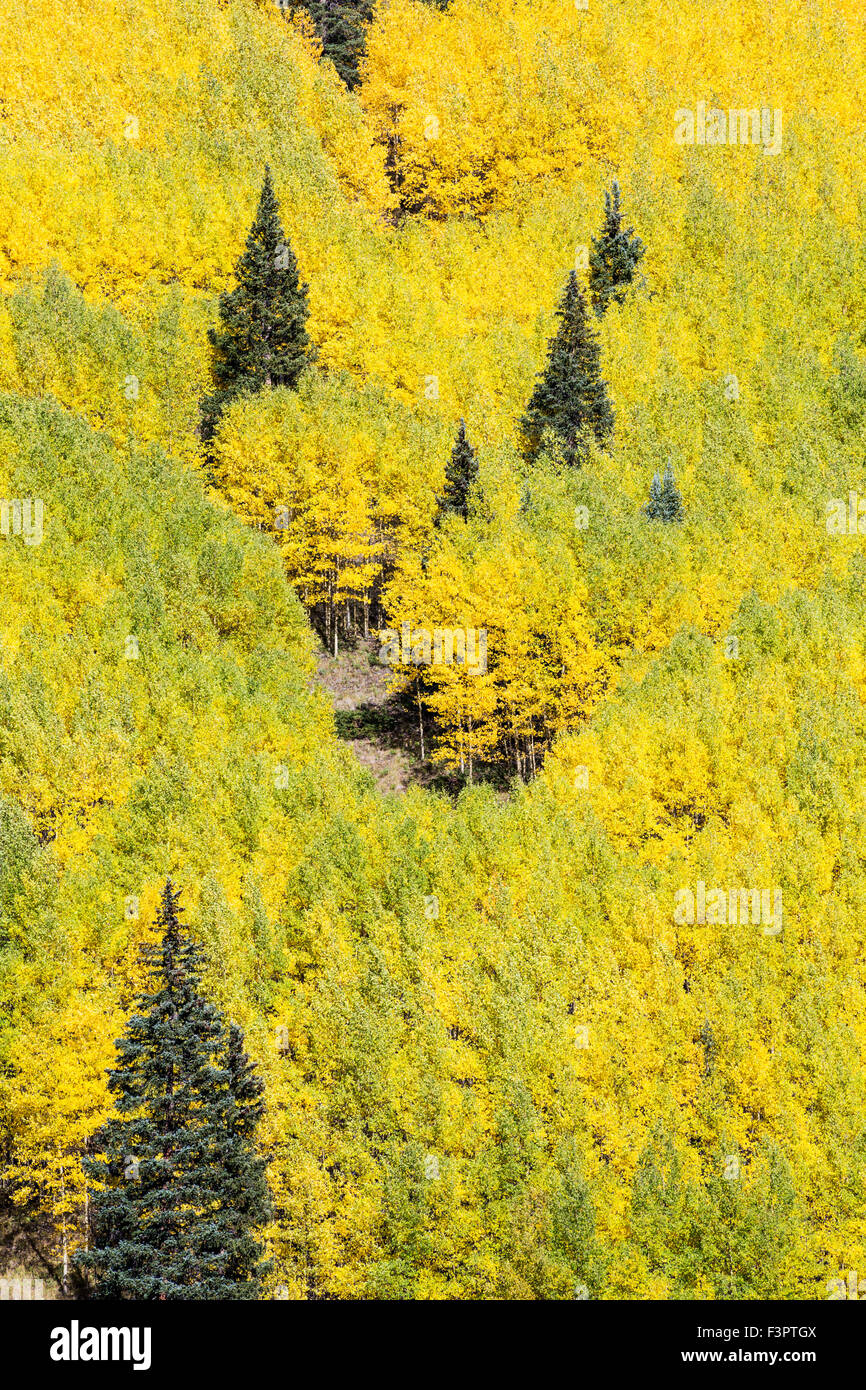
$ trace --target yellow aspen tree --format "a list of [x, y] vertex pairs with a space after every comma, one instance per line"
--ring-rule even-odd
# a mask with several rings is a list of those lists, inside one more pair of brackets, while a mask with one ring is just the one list
[[14, 1137], [11, 1160], [3, 1172], [15, 1204], [24, 1205], [37, 1200], [58, 1231], [60, 1251], [60, 1285], [67, 1293], [71, 1256], [87, 1236], [87, 1193], [80, 1158], [86, 1140], [110, 1109], [105, 1070], [113, 1058], [112, 1032], [108, 1017], [98, 1006], [98, 997], [75, 992], [66, 1007], [19, 1036], [11, 1056], [12, 1070], [0, 1086], [0, 1112]]

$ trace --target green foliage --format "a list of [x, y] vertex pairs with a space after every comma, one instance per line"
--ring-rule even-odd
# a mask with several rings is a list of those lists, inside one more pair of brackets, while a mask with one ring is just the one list
[[719, 1143], [698, 1178], [687, 1176], [684, 1159], [662, 1125], [657, 1126], [636, 1168], [632, 1199], [632, 1219], [635, 1236], [652, 1269], [664, 1275], [673, 1298], [768, 1299], [779, 1297], [784, 1287], [785, 1263], [796, 1241], [799, 1214], [789, 1166], [775, 1144], [766, 1143], [750, 1163], [736, 1150]]
[[373, 15], [375, 0], [297, 0], [293, 7], [305, 9], [311, 17], [322, 44], [323, 56], [331, 60], [340, 76], [351, 90], [360, 81], [360, 68], [364, 53], [365, 31]]
[[646, 514], [649, 519], [667, 522], [681, 521], [683, 517], [682, 499], [676, 484], [670, 464], [667, 463], [663, 477], [660, 482], [658, 472], [654, 476], [651, 484], [649, 501], [646, 507]]
[[661, 518], [662, 508], [662, 485], [657, 471], [653, 477], [650, 487], [649, 501], [646, 508], [646, 512], [648, 517], [653, 520]]
[[[350, 90], [356, 88], [361, 79], [367, 27], [373, 18], [376, 0], [279, 0], [281, 9], [305, 10], [311, 17], [322, 46], [323, 57], [331, 60], [339, 75]], [[422, 0], [440, 10], [447, 9], [449, 0]]]
[[588, 319], [584, 297], [573, 270], [570, 275], [557, 312], [561, 325], [549, 342], [547, 367], [537, 382], [521, 422], [528, 458], [533, 460], [545, 444], [560, 445], [565, 463], [571, 466], [579, 465], [590, 434], [603, 444], [613, 431], [614, 418], [600, 370], [600, 346]]
[[220, 326], [208, 332], [214, 352], [213, 377], [217, 390], [203, 404], [203, 438], [212, 439], [221, 412], [236, 395], [258, 391], [266, 386], [294, 388], [313, 355], [305, 324], [308, 316], [307, 285], [300, 283], [296, 258], [285, 239], [268, 166], [256, 215], [247, 239], [246, 248], [236, 266], [237, 287], [221, 296], [219, 304]]
[[0, 922], [6, 929], [12, 918], [18, 898], [22, 894], [39, 858], [39, 846], [28, 820], [17, 805], [4, 797], [0, 797]]
[[623, 228], [620, 204], [620, 190], [618, 182], [614, 181], [611, 191], [605, 191], [605, 219], [600, 236], [592, 238], [593, 249], [589, 257], [589, 286], [593, 309], [600, 318], [611, 302], [623, 303], [628, 285], [632, 283], [636, 269], [646, 249], [631, 227]]
[[475, 452], [469, 443], [466, 433], [465, 422], [461, 419], [456, 439], [445, 474], [445, 493], [438, 500], [438, 509], [434, 524], [439, 525], [446, 515], [460, 516], [464, 521], [468, 520], [471, 499], [478, 480], [478, 464]]
[[118, 1114], [103, 1125], [92, 1141], [100, 1156], [84, 1160], [88, 1176], [101, 1184], [92, 1201], [93, 1246], [79, 1256], [79, 1266], [95, 1275], [96, 1298], [173, 1299], [256, 1299], [266, 1268], [255, 1232], [270, 1215], [264, 1161], [254, 1153], [255, 1131], [263, 1113], [263, 1084], [243, 1050], [243, 1034], [200, 994], [203, 957], [179, 920], [178, 893], [166, 882], [157, 924], [162, 930], [162, 942], [143, 948], [151, 986], [137, 1001], [140, 1012], [130, 1017], [125, 1037], [117, 1042], [118, 1062], [108, 1078]]
[[117, 444], [132, 446], [158, 442], [177, 455], [191, 460], [194, 455], [193, 433], [198, 420], [197, 394], [204, 380], [200, 339], [205, 331], [201, 311], [184, 297], [176, 285], [158, 290], [142, 324], [134, 325], [111, 305], [90, 304], [55, 261], [38, 277], [28, 277], [2, 302], [9, 315], [11, 357], [1, 369], [4, 389], [41, 397], [52, 396], [108, 434]]

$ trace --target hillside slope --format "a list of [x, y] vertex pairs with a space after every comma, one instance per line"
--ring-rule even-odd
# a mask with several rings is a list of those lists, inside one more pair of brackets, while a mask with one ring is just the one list
[[[241, 1025], [266, 1082], [265, 1143], [276, 1202], [269, 1293], [294, 1298], [573, 1298], [824, 1298], [828, 1279], [866, 1264], [864, 865], [866, 656], [862, 535], [827, 532], [827, 500], [866, 492], [866, 255], [860, 163], [863, 17], [853, 0], [774, 5], [770, 17], [712, 0], [672, 26], [653, 1], [581, 12], [543, 0], [455, 0], [444, 10], [401, 0], [378, 5], [361, 87], [347, 94], [304, 26], [253, 0], [21, 5], [1, 0], [4, 125], [0, 141], [0, 499], [42, 501], [42, 536], [0, 535], [0, 1182], [8, 1219], [27, 1221], [61, 1279], [86, 1231], [81, 1151], [109, 1101], [103, 1073], [138, 987], [136, 956], [169, 873], [208, 952], [210, 993]], [[451, 798], [417, 789], [384, 798], [335, 735], [332, 711], [313, 683], [316, 645], [286, 537], [267, 533], [277, 504], [302, 492], [380, 528], [389, 548], [378, 602], [387, 621], [472, 623], [489, 631], [490, 679], [461, 687], [463, 705], [498, 746], [507, 799], [482, 781]], [[547, 456], [527, 470], [516, 426], [542, 362], [562, 279], [599, 225], [603, 190], [615, 172], [647, 250], [643, 281], [599, 324], [602, 364], [618, 419], [613, 444], [572, 473]], [[234, 403], [206, 467], [195, 428], [209, 377], [207, 334], [250, 223], [267, 161], [309, 294], [318, 361], [295, 392], [267, 391]], [[673, 112], [705, 100], [783, 110], [783, 151], [676, 145]], [[478, 446], [484, 503], [464, 522], [432, 523], [459, 417]], [[781, 918], [689, 925], [676, 911], [697, 888], [781, 893]], [[686, 506], [681, 527], [652, 526], [642, 512], [653, 473], [672, 459]], [[444, 699], [437, 727], [444, 759], [460, 765]]]

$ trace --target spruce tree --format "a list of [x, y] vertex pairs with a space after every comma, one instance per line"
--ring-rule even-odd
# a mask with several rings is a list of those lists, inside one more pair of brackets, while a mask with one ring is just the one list
[[255, 392], [267, 386], [295, 387], [302, 371], [315, 354], [305, 328], [308, 316], [307, 285], [300, 283], [296, 258], [285, 238], [268, 165], [265, 176], [257, 213], [247, 238], [246, 248], [236, 265], [237, 286], [221, 296], [219, 303], [220, 326], [208, 331], [213, 353], [212, 372], [215, 390], [202, 404], [202, 438], [211, 439], [222, 411], [232, 398], [242, 392]]
[[475, 453], [469, 443], [466, 433], [464, 420], [461, 419], [456, 439], [449, 462], [446, 468], [446, 486], [444, 495], [438, 499], [438, 509], [435, 524], [438, 526], [446, 515], [459, 515], [464, 521], [468, 520], [470, 495], [477, 482], [479, 469]]
[[676, 485], [671, 465], [667, 463], [662, 481], [656, 472], [650, 488], [650, 499], [646, 509], [647, 518], [666, 522], [680, 522], [683, 517], [682, 497]]
[[[281, 9], [306, 10], [311, 17], [322, 46], [323, 57], [330, 59], [349, 90], [357, 86], [360, 80], [360, 69], [366, 42], [366, 28], [372, 18], [375, 0], [277, 0]], [[440, 10], [447, 7], [448, 0], [424, 0]]]
[[666, 522], [681, 521], [683, 516], [682, 499], [680, 493], [676, 485], [670, 463], [666, 467], [662, 483], [661, 497], [662, 519]]
[[661, 501], [662, 491], [662, 486], [659, 474], [656, 472], [653, 477], [650, 487], [650, 494], [649, 501], [646, 507], [646, 513], [648, 518], [654, 520], [662, 520], [662, 505]]
[[525, 439], [527, 459], [535, 459], [544, 442], [545, 435], [550, 434], [561, 443], [566, 464], [579, 466], [587, 433], [591, 431], [600, 443], [604, 443], [613, 429], [614, 416], [600, 372], [600, 347], [588, 316], [585, 298], [579, 287], [576, 274], [572, 270], [557, 312], [560, 326], [548, 345], [548, 359], [545, 371], [538, 379], [521, 425]]
[[611, 301], [621, 303], [624, 299], [627, 286], [632, 282], [636, 268], [646, 249], [631, 227], [623, 228], [620, 206], [620, 188], [615, 180], [611, 192], [605, 192], [605, 220], [600, 236], [592, 238], [593, 250], [589, 258], [590, 271], [589, 284], [593, 308], [597, 316], [602, 316]]
[[118, 1063], [109, 1073], [109, 1089], [116, 1095], [116, 1110], [90, 1142], [98, 1157], [85, 1159], [85, 1172], [103, 1186], [92, 1197], [92, 1243], [77, 1261], [95, 1277], [94, 1297], [180, 1300], [255, 1299], [261, 1296], [261, 1277], [266, 1271], [255, 1229], [270, 1217], [270, 1204], [263, 1160], [254, 1153], [255, 1129], [263, 1112], [262, 1085], [243, 1050], [242, 1033], [199, 993], [203, 959], [179, 918], [177, 894], [168, 881], [156, 925], [163, 930], [161, 942], [142, 948], [151, 986], [137, 1001], [139, 1012], [130, 1017], [125, 1037], [117, 1041]]
[[360, 63], [364, 52], [366, 27], [372, 17], [375, 0], [295, 0], [293, 8], [303, 8], [310, 14], [322, 45], [323, 56], [331, 59], [339, 75], [351, 90], [360, 82]]

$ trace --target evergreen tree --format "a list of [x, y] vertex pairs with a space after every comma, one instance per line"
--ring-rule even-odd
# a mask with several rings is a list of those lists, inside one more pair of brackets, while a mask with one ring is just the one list
[[675, 479], [669, 463], [666, 468], [662, 484], [661, 502], [662, 510], [662, 519], [667, 522], [676, 521], [681, 521], [683, 516], [682, 498], [674, 480]]
[[117, 1041], [118, 1065], [109, 1072], [109, 1087], [116, 1095], [116, 1112], [92, 1139], [98, 1157], [84, 1160], [87, 1175], [105, 1186], [92, 1196], [92, 1248], [78, 1256], [79, 1265], [96, 1275], [96, 1298], [211, 1300], [258, 1298], [265, 1267], [254, 1232], [271, 1214], [264, 1161], [254, 1153], [254, 1135], [263, 1110], [262, 1085], [243, 1050], [242, 1033], [198, 992], [204, 959], [179, 919], [177, 894], [168, 881], [156, 925], [162, 928], [162, 942], [142, 948], [151, 988], [137, 1000], [140, 1012], [130, 1017], [125, 1038]]
[[438, 526], [446, 515], [459, 515], [464, 521], [468, 519], [470, 494], [477, 482], [479, 469], [475, 453], [469, 443], [466, 433], [464, 419], [461, 420], [449, 463], [446, 468], [446, 487], [444, 495], [438, 499], [438, 509], [435, 524]]
[[365, 30], [372, 17], [375, 0], [296, 0], [293, 9], [303, 8], [310, 14], [322, 45], [323, 56], [331, 60], [340, 76], [351, 90], [360, 82], [360, 65], [365, 45]]
[[[365, 47], [366, 29], [372, 18], [375, 0], [278, 0], [281, 9], [305, 9], [311, 17], [322, 45], [323, 56], [330, 59], [349, 89], [353, 89], [361, 80], [360, 69]], [[424, 0], [440, 10], [447, 7], [448, 0]]]
[[536, 458], [548, 431], [562, 443], [565, 461], [570, 465], [579, 465], [585, 433], [591, 430], [600, 444], [605, 441], [613, 429], [614, 417], [604, 382], [600, 375], [600, 347], [588, 317], [585, 299], [579, 287], [576, 274], [571, 271], [557, 314], [561, 324], [548, 345], [548, 359], [545, 372], [537, 381], [525, 415], [521, 422], [526, 444], [527, 459]]
[[271, 1216], [270, 1198], [265, 1175], [267, 1161], [255, 1153], [255, 1137], [257, 1126], [264, 1112], [263, 1083], [256, 1073], [256, 1067], [244, 1051], [242, 1031], [236, 1023], [230, 1022], [219, 1059], [221, 1068], [227, 1075], [227, 1083], [218, 1101], [217, 1160], [221, 1167], [220, 1195], [223, 1204], [220, 1224], [221, 1250], [225, 1252], [225, 1263], [220, 1272], [234, 1287], [234, 1294], [213, 1294], [214, 1297], [256, 1298], [260, 1294], [259, 1279], [267, 1268], [262, 1261], [263, 1251], [254, 1230]]
[[657, 471], [653, 477], [650, 487], [650, 494], [649, 501], [646, 508], [646, 513], [649, 519], [658, 520], [662, 518], [662, 483]]
[[623, 228], [620, 206], [620, 188], [615, 180], [611, 192], [605, 192], [605, 220], [600, 236], [592, 238], [593, 250], [589, 258], [590, 270], [589, 285], [594, 312], [600, 317], [612, 301], [620, 303], [624, 300], [626, 287], [632, 282], [636, 268], [646, 249], [631, 227]]
[[315, 354], [305, 328], [308, 315], [307, 285], [300, 283], [296, 258], [284, 235], [269, 170], [267, 166], [256, 217], [248, 234], [245, 251], [236, 265], [237, 286], [221, 296], [219, 304], [220, 326], [208, 332], [214, 353], [212, 371], [216, 390], [202, 405], [202, 439], [211, 439], [223, 409], [239, 392], [255, 392], [266, 386], [295, 387], [302, 371]]
[[670, 463], [667, 463], [662, 481], [656, 472], [650, 488], [650, 499], [645, 510], [649, 519], [671, 522], [683, 520], [683, 511], [681, 495], [676, 485]]

